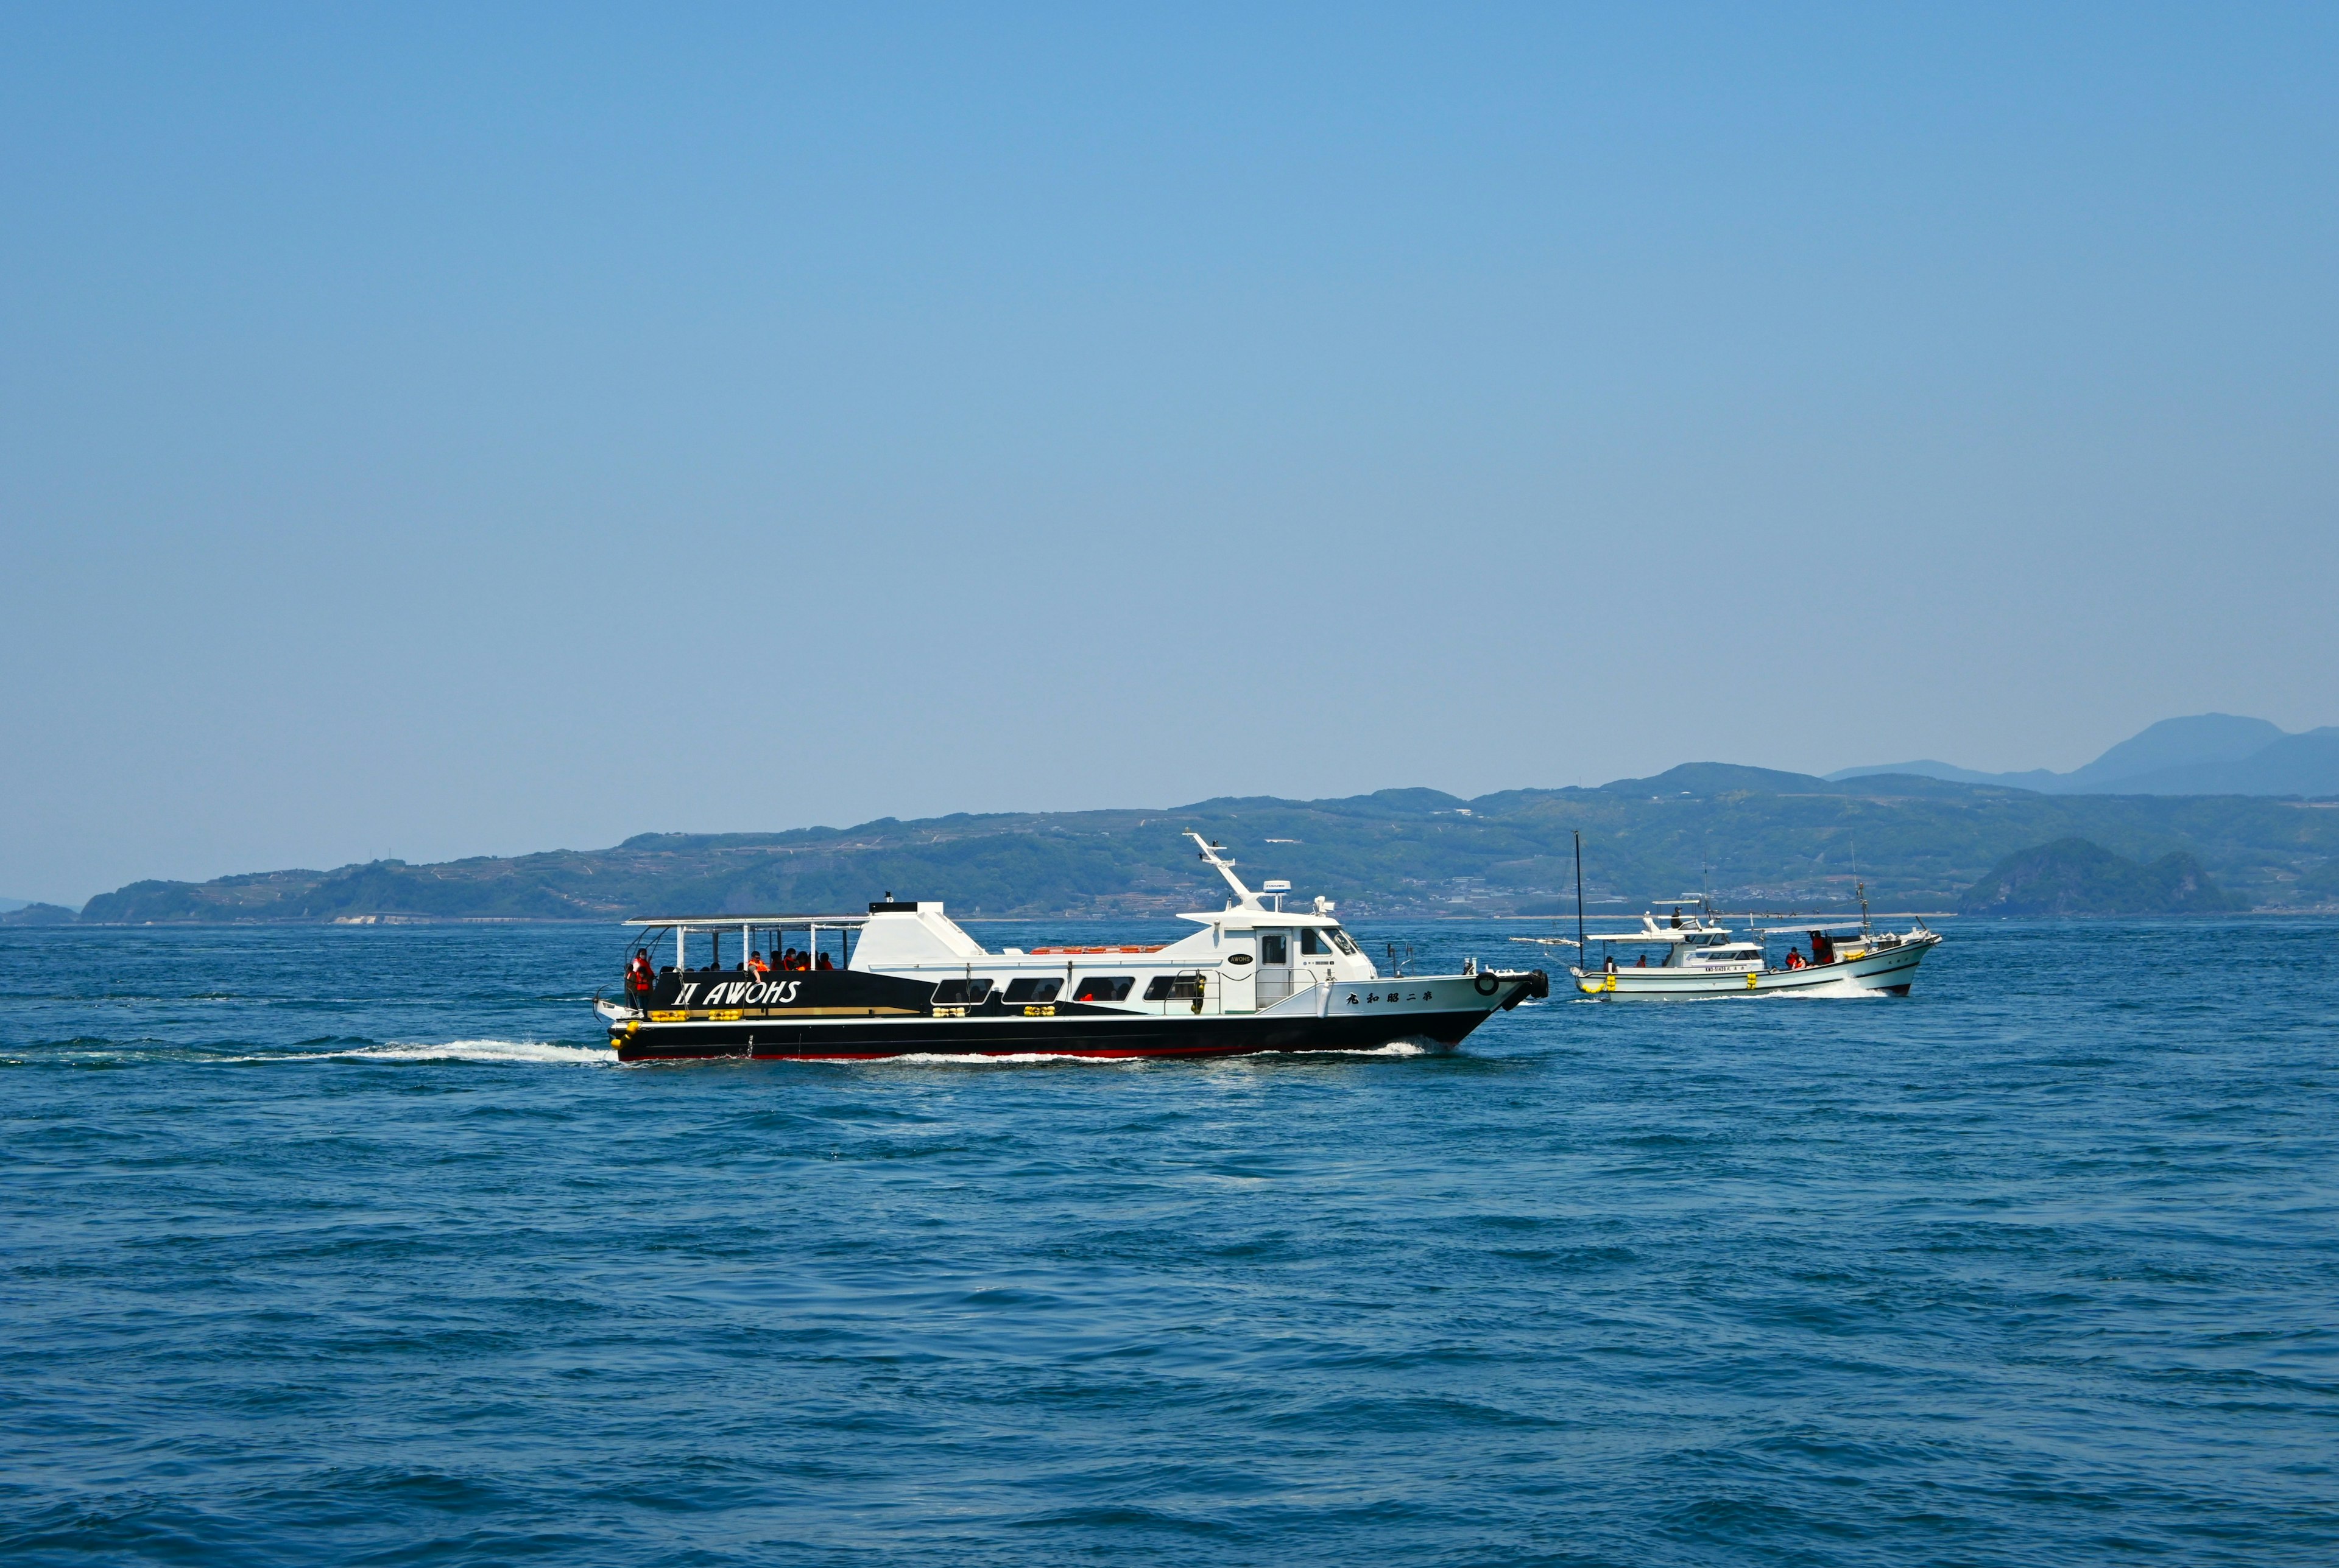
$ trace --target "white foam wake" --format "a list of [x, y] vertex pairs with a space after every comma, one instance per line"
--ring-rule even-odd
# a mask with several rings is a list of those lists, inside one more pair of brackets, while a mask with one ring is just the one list
[[617, 1065], [617, 1053], [608, 1048], [560, 1045], [537, 1041], [490, 1040], [468, 1040], [439, 1043], [396, 1042], [337, 1050], [216, 1059], [234, 1062], [279, 1062], [328, 1060], [423, 1062], [456, 1061], [500, 1064], [599, 1067]]

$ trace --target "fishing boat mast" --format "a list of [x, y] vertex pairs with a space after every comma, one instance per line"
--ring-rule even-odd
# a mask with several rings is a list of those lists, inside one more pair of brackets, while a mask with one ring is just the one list
[[1581, 839], [1580, 830], [1571, 830], [1574, 847], [1576, 912], [1578, 929], [1577, 948], [1577, 965], [1579, 970], [1588, 962], [1584, 946], [1585, 932], [1583, 883]]

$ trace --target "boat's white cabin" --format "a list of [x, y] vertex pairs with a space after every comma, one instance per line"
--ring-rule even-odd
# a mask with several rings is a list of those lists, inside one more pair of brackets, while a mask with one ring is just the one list
[[940, 971], [974, 980], [989, 974], [1002, 986], [1012, 976], [1062, 971], [1070, 981], [1092, 971], [1113, 971], [1142, 984], [1153, 977], [1209, 970], [1250, 971], [1264, 990], [1339, 981], [1377, 979], [1378, 971], [1337, 921], [1331, 901], [1317, 897], [1306, 912], [1284, 908], [1289, 883], [1269, 880], [1256, 892], [1241, 882], [1218, 847], [1190, 834], [1233, 892], [1220, 911], [1185, 912], [1179, 917], [1201, 928], [1177, 942], [1158, 946], [1054, 946], [990, 952], [945, 916], [941, 902], [874, 906], [864, 924], [849, 966], [856, 970], [910, 974]]
[[1661, 926], [1653, 912], [1643, 914], [1639, 930], [1586, 932], [1586, 945], [1599, 944], [1611, 949], [1660, 946], [1667, 950], [1653, 967], [1694, 970], [1702, 972], [1733, 972], [1760, 970], [1765, 966], [1765, 950], [1759, 942], [1733, 941], [1732, 930], [1710, 922], [1702, 912], [1683, 918], [1676, 909], [1670, 925]]

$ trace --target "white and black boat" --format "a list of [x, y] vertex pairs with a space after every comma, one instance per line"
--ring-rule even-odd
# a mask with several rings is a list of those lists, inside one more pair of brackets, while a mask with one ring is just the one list
[[[1702, 908], [1684, 919], [1677, 908], [1669, 925], [1645, 913], [1639, 930], [1593, 931], [1582, 941], [1609, 950], [1596, 966], [1587, 962], [1570, 969], [1580, 992], [1588, 996], [1715, 997], [1785, 994], [1839, 997], [1871, 994], [1908, 995], [1923, 956], [1942, 939], [1920, 921], [1907, 932], [1877, 931], [1869, 922], [1799, 921], [1794, 926], [1755, 930], [1742, 939]], [[1771, 957], [1767, 939], [1781, 936], [1808, 937], [1812, 955], [1807, 962], [1797, 946], [1783, 964]], [[1643, 950], [1632, 962], [1619, 963], [1613, 949]], [[1564, 938], [1514, 939], [1574, 946], [1577, 942]], [[1658, 962], [1649, 963], [1645, 949], [1658, 949]]]
[[[1583, 904], [1581, 835], [1576, 838], [1577, 936], [1514, 937], [1515, 942], [1576, 948], [1580, 960], [1569, 971], [1582, 995], [1599, 997], [1720, 997], [1790, 994], [1821, 997], [1908, 996], [1922, 957], [1943, 940], [1915, 915], [1908, 932], [1878, 931], [1870, 915], [1864, 884], [1855, 884], [1861, 912], [1858, 922], [1802, 918], [1789, 925], [1762, 929], [1750, 913], [1748, 938], [1718, 922], [1710, 901], [1702, 892], [1677, 902], [1667, 922], [1661, 924], [1653, 911], [1643, 912], [1637, 928], [1589, 929]], [[1769, 940], [1780, 936], [1808, 938], [1811, 956], [1792, 946], [1783, 963], [1772, 959]], [[1639, 953], [1627, 964], [1616, 961], [1617, 948]], [[1604, 951], [1596, 965], [1590, 953], [1595, 943]], [[1649, 948], [1660, 950], [1659, 962], [1648, 963]], [[1595, 916], [1588, 919], [1608, 922], [1633, 917]], [[1694, 912], [1683, 918], [1683, 903], [1693, 904]]]
[[1382, 976], [1320, 897], [1306, 911], [1284, 909], [1288, 883], [1268, 882], [1254, 893], [1215, 845], [1191, 835], [1233, 892], [1223, 910], [1181, 915], [1199, 928], [1172, 944], [984, 949], [945, 914], [942, 902], [876, 901], [865, 914], [643, 917], [626, 923], [644, 929], [640, 951], [672, 956], [644, 993], [596, 1003], [621, 1060], [717, 1058], [859, 1060], [925, 1054], [962, 1057], [1056, 1056], [1125, 1058], [1369, 1050], [1401, 1041], [1454, 1045], [1494, 1012], [1549, 993], [1545, 971], [1482, 970], [1473, 961], [1456, 974]]

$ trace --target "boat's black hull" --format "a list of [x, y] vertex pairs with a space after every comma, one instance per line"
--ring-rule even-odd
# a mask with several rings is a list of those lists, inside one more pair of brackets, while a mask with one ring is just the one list
[[731, 1023], [638, 1023], [612, 1030], [611, 1040], [622, 1061], [716, 1059], [868, 1060], [923, 1054], [964, 1057], [1043, 1055], [1101, 1058], [1206, 1057], [1274, 1052], [1367, 1050], [1404, 1040], [1457, 1044], [1495, 1008], [1360, 1015], [1145, 1016], [1090, 1014], [1048, 1018], [889, 1018], [794, 1023], [779, 1019]]

